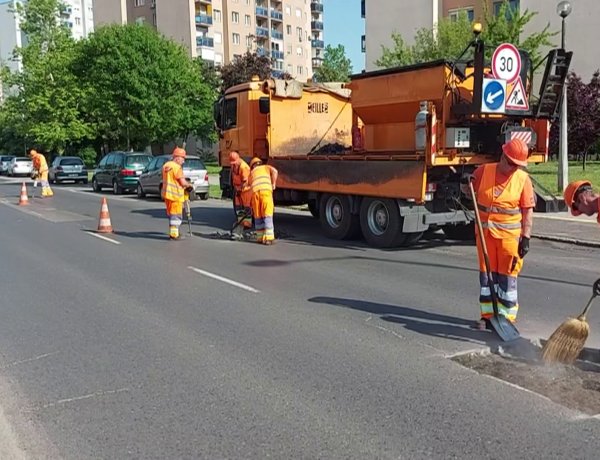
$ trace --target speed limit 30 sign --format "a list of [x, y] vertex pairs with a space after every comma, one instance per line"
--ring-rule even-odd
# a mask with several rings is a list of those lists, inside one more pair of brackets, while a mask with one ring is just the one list
[[504, 80], [508, 83], [511, 83], [519, 77], [521, 69], [521, 58], [518, 49], [513, 45], [505, 42], [497, 47], [493, 54], [492, 61], [492, 72], [495, 78]]

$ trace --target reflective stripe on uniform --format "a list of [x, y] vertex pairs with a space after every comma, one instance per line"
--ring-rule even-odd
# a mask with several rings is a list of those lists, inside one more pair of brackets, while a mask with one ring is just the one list
[[489, 213], [493, 213], [511, 215], [517, 215], [521, 213], [521, 212], [520, 208], [502, 208], [494, 206], [488, 207], [478, 204], [478, 209], [484, 212]]

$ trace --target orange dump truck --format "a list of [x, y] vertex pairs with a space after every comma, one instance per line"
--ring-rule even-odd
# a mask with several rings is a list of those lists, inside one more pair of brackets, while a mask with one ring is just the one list
[[[441, 227], [451, 238], [462, 239], [472, 238], [473, 226], [468, 209], [473, 205], [460, 191], [460, 178], [482, 163], [498, 161], [503, 143], [515, 137], [525, 140], [530, 148], [529, 162], [536, 163], [547, 161], [550, 123], [556, 116], [572, 53], [554, 49], [549, 53], [538, 97], [532, 96], [533, 70], [527, 53], [519, 50], [520, 71], [513, 83], [494, 78], [485, 59], [485, 45], [476, 37], [470, 45], [473, 57], [467, 62], [441, 61], [356, 75], [345, 85], [304, 84], [280, 80], [255, 81], [229, 88], [215, 106], [215, 116], [220, 135], [221, 188], [226, 196], [231, 191], [228, 158], [229, 152], [235, 150], [248, 160], [256, 155], [280, 171], [274, 200], [279, 204], [307, 204], [312, 214], [319, 219], [325, 235], [338, 239], [348, 239], [362, 235], [370, 245], [378, 247], [406, 246], [414, 243], [429, 229]], [[521, 98], [508, 108], [508, 97], [519, 82], [523, 85]], [[504, 94], [499, 94], [494, 85], [500, 85]], [[500, 95], [506, 100], [497, 108]]]

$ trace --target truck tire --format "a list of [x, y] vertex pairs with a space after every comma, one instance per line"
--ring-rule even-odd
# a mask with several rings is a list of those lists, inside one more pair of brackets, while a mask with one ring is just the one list
[[475, 226], [474, 222], [467, 224], [451, 225], [447, 225], [443, 226], [443, 230], [446, 236], [450, 239], [460, 241], [471, 241], [475, 240]]
[[365, 197], [361, 203], [360, 212], [360, 225], [365, 239], [370, 246], [381, 248], [388, 248], [401, 246], [405, 242], [406, 236], [402, 231], [402, 218], [396, 201], [392, 199]]
[[351, 213], [351, 202], [349, 197], [344, 195], [336, 195], [324, 194], [321, 198], [319, 206], [319, 216], [322, 228], [327, 237], [340, 240], [345, 239], [352, 239], [358, 237], [360, 233], [360, 228], [359, 217]]

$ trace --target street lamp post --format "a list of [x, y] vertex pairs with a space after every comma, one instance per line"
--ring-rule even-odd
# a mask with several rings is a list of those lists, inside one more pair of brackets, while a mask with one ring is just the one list
[[[561, 106], [560, 125], [559, 158], [558, 183], [558, 187], [559, 191], [563, 191], [566, 187], [568, 183], [568, 136], [567, 113], [567, 83], [565, 79], [563, 90]], [[562, 18], [561, 39], [561, 48], [565, 50], [566, 20], [567, 16], [572, 12], [572, 6], [568, 0], [563, 0], [557, 4], [557, 13]]]

